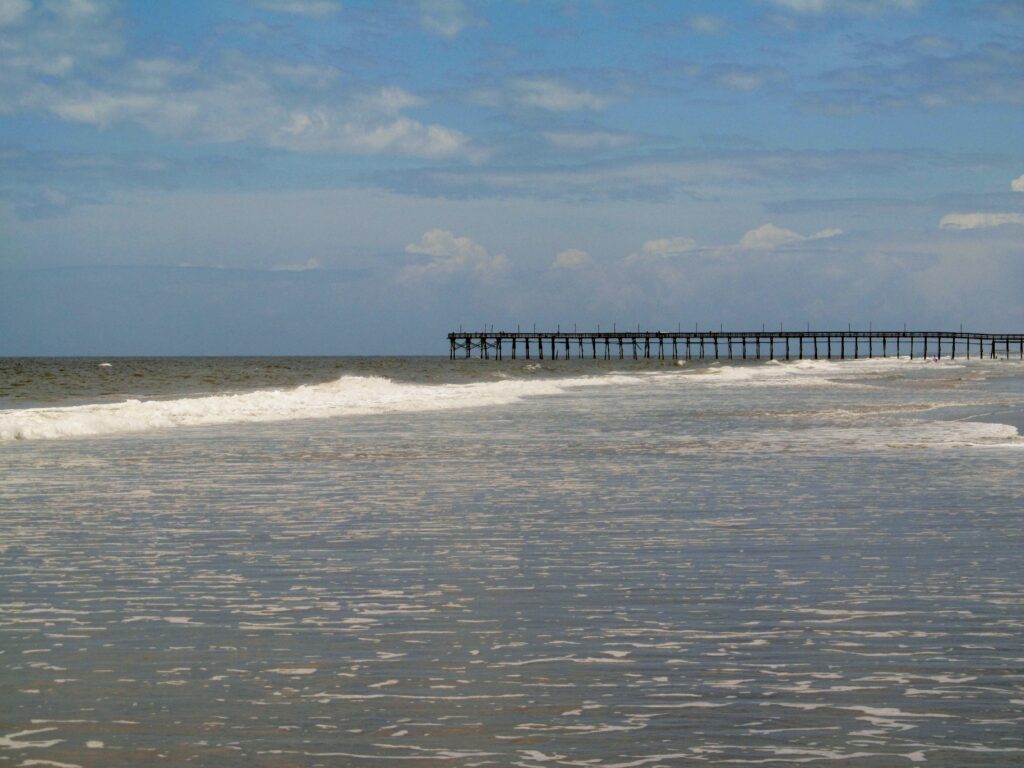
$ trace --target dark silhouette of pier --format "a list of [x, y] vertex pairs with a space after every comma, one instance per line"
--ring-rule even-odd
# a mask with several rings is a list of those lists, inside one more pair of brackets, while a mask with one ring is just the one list
[[482, 359], [651, 359], [666, 360], [721, 359], [781, 360], [856, 359], [899, 356], [917, 358], [1024, 358], [1024, 333], [975, 333], [959, 331], [764, 331], [617, 331], [572, 332], [472, 331], [461, 331], [448, 333], [451, 359], [478, 357]]

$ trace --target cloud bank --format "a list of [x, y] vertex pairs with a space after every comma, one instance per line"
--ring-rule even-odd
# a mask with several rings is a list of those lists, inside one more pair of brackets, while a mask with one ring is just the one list
[[939, 226], [944, 229], [968, 230], [989, 228], [1015, 224], [1017, 225], [1024, 224], [1024, 214], [1018, 213], [951, 213], [942, 217]]
[[743, 235], [738, 244], [738, 248], [750, 250], [767, 250], [800, 242], [832, 238], [843, 234], [842, 230], [836, 229], [828, 229], [806, 236], [800, 234], [794, 231], [782, 228], [767, 222], [758, 228], [750, 230]]

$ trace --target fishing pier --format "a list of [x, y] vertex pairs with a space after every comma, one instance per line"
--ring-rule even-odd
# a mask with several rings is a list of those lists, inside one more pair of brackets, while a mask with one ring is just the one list
[[1024, 333], [981, 333], [942, 331], [764, 331], [659, 331], [533, 332], [484, 330], [449, 332], [450, 359], [477, 357], [490, 360], [519, 359], [631, 359], [686, 360], [701, 359], [836, 360], [909, 356], [915, 358], [1024, 358]]

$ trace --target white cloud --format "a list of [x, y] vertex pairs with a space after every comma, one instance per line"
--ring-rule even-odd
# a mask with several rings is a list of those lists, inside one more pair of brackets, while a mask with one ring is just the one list
[[564, 112], [585, 110], [600, 111], [612, 102], [611, 98], [595, 94], [589, 90], [574, 87], [557, 80], [548, 78], [518, 78], [511, 83], [515, 101], [523, 106], [551, 111]]
[[763, 250], [804, 241], [832, 238], [842, 234], [842, 230], [836, 229], [826, 229], [808, 236], [802, 235], [794, 231], [782, 228], [767, 222], [760, 227], [747, 231], [739, 242], [738, 248], [748, 250]]
[[584, 267], [591, 263], [591, 257], [586, 251], [579, 249], [574, 248], [565, 250], [557, 254], [552, 266], [556, 268], [573, 269]]
[[1011, 187], [1012, 191], [1024, 192], [1024, 173], [1021, 176], [1011, 181]]
[[361, 106], [390, 115], [395, 115], [406, 109], [421, 106], [424, 102], [423, 98], [418, 97], [399, 87], [385, 87], [361, 95], [358, 100]]
[[27, 0], [0, 0], [0, 26], [12, 24], [23, 18], [31, 8], [31, 3]]
[[911, 48], [917, 53], [923, 55], [942, 55], [951, 54], [962, 49], [962, 42], [940, 35], [918, 35], [907, 40], [902, 44]]
[[658, 256], [670, 256], [682, 254], [692, 250], [696, 247], [696, 243], [692, 238], [684, 237], [675, 237], [671, 238], [665, 238], [646, 241], [642, 247], [642, 251], [646, 254]]
[[109, 3], [86, 0], [75, 2], [26, 3], [21, 0], [0, 0], [0, 114], [29, 110], [46, 109], [53, 95], [68, 85], [70, 79], [89, 70], [102, 71], [109, 61], [121, 55], [124, 49], [121, 23]]
[[716, 85], [731, 90], [743, 92], [748, 92], [756, 90], [768, 84], [784, 80], [786, 76], [785, 71], [777, 68], [735, 67], [727, 67], [712, 74], [712, 80]]
[[806, 239], [810, 240], [827, 239], [839, 236], [844, 234], [843, 230], [836, 228], [827, 228], [829, 229], [822, 230], [807, 237]]
[[428, 31], [449, 40], [454, 39], [470, 24], [470, 20], [462, 0], [420, 0], [419, 4], [421, 25]]
[[120, 83], [108, 88], [79, 88], [53, 99], [48, 109], [65, 120], [105, 127], [122, 122], [136, 123], [159, 135], [194, 142], [224, 143], [250, 141], [298, 152], [334, 152], [360, 154], [393, 154], [440, 159], [459, 155], [472, 158], [478, 155], [462, 132], [445, 126], [425, 124], [401, 113], [423, 103], [422, 99], [398, 87], [385, 87], [355, 94], [323, 94], [337, 76], [337, 69], [320, 67], [282, 67], [273, 62], [258, 63], [233, 54], [203, 77], [182, 77], [181, 70], [190, 71], [185, 62], [158, 67], [151, 61], [134, 62], [127, 66]]
[[506, 270], [508, 266], [506, 257], [500, 254], [492, 257], [485, 247], [467, 237], [457, 237], [450, 231], [439, 229], [433, 229], [424, 233], [418, 243], [412, 243], [406, 246], [405, 251], [411, 254], [425, 254], [433, 258], [426, 264], [409, 266], [402, 270], [400, 279], [407, 280], [420, 277], [448, 277], [460, 274], [472, 274], [485, 278], [493, 276]]
[[300, 64], [278, 61], [268, 64], [268, 71], [283, 83], [294, 87], [318, 90], [328, 88], [340, 79], [341, 73], [338, 69], [330, 65]]
[[690, 30], [697, 33], [714, 35], [723, 31], [725, 27], [725, 20], [721, 17], [708, 14], [703, 15], [695, 15], [688, 18], [686, 23]]
[[309, 258], [306, 262], [298, 264], [280, 264], [272, 266], [272, 270], [277, 271], [291, 271], [296, 272], [314, 270], [318, 269], [322, 266], [320, 261], [315, 258]]
[[502, 87], [477, 89], [468, 96], [472, 102], [487, 107], [526, 110], [542, 110], [552, 112], [602, 111], [616, 99], [610, 95], [597, 93], [586, 88], [576, 86], [556, 78], [540, 76], [513, 78]]
[[739, 247], [745, 249], [760, 249], [773, 248], [785, 244], [799, 241], [805, 238], [795, 231], [789, 230], [767, 223], [758, 228], [746, 232], [739, 242]]
[[[713, 256], [735, 255], [744, 251], [764, 251], [810, 241], [832, 238], [844, 234], [840, 229], [826, 229], [808, 236], [768, 223], [754, 229], [747, 231], [736, 245], [716, 246], [700, 249], [701, 253]], [[687, 237], [673, 237], [645, 241], [640, 253], [632, 253], [623, 261], [627, 265], [666, 266], [672, 264], [671, 257], [678, 256], [698, 250], [698, 244], [694, 239]]]
[[[15, 0], [0, 0], [2, 18], [22, 20], [13, 34], [5, 26], [0, 58], [0, 114], [43, 110], [67, 121], [105, 128], [124, 123], [136, 124], [161, 137], [192, 143], [251, 143], [301, 152], [403, 155], [436, 159], [456, 157], [475, 160], [483, 156], [462, 132], [445, 126], [421, 122], [406, 113], [425, 104], [423, 99], [401, 88], [389, 86], [359, 89], [348, 85], [335, 66], [253, 58], [228, 48], [214, 59], [175, 57], [132, 58], [125, 56], [122, 21], [116, 16], [114, 3], [89, 0], [37, 3], [24, 13]], [[264, 6], [291, 13], [321, 14], [339, 5], [321, 0], [261, 0]]]
[[939, 226], [944, 229], [954, 229], [963, 230], [996, 227], [1011, 224], [1024, 224], [1024, 214], [1018, 213], [951, 213], [942, 217]]
[[374, 91], [358, 94], [346, 105], [292, 111], [276, 126], [271, 127], [263, 138], [269, 144], [297, 151], [335, 151], [365, 154], [398, 154], [432, 158], [443, 158], [461, 154], [475, 159], [479, 152], [470, 148], [468, 138], [460, 131], [442, 126], [425, 124], [401, 114], [403, 110], [422, 105], [424, 100], [398, 87], [384, 87]]
[[254, 0], [257, 6], [275, 13], [320, 17], [330, 15], [339, 11], [341, 6], [331, 0]]
[[374, 125], [362, 125], [355, 123], [343, 123], [334, 130], [323, 143], [301, 141], [291, 147], [300, 149], [305, 146], [327, 150], [352, 150], [373, 154], [393, 153], [430, 158], [444, 158], [459, 154], [468, 147], [468, 139], [460, 131], [436, 125], [425, 125], [415, 120], [403, 117], [392, 121]]
[[771, 0], [774, 4], [792, 12], [817, 15], [835, 12], [849, 14], [874, 15], [893, 11], [898, 12], [914, 12], [924, 4], [924, 0]]
[[581, 132], [565, 131], [550, 131], [543, 134], [545, 139], [552, 145], [560, 149], [572, 151], [581, 151], [619, 147], [632, 143], [635, 139], [627, 134], [602, 131], [585, 131]]
[[678, 237], [654, 239], [644, 242], [640, 251], [629, 254], [624, 261], [625, 266], [644, 266], [661, 268], [669, 264], [670, 258], [693, 251], [697, 246], [696, 241], [688, 237]]

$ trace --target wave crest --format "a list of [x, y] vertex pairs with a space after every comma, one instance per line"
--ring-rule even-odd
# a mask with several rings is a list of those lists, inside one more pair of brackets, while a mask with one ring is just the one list
[[37, 439], [93, 436], [177, 427], [249, 422], [271, 422], [298, 419], [400, 412], [421, 412], [508, 404], [530, 396], [559, 394], [569, 387], [609, 384], [622, 377], [586, 377], [570, 380], [509, 380], [481, 383], [432, 385], [399, 383], [383, 377], [361, 376], [344, 376], [329, 383], [301, 386], [288, 390], [263, 391], [162, 400], [128, 400], [124, 402], [0, 411], [0, 440]]

